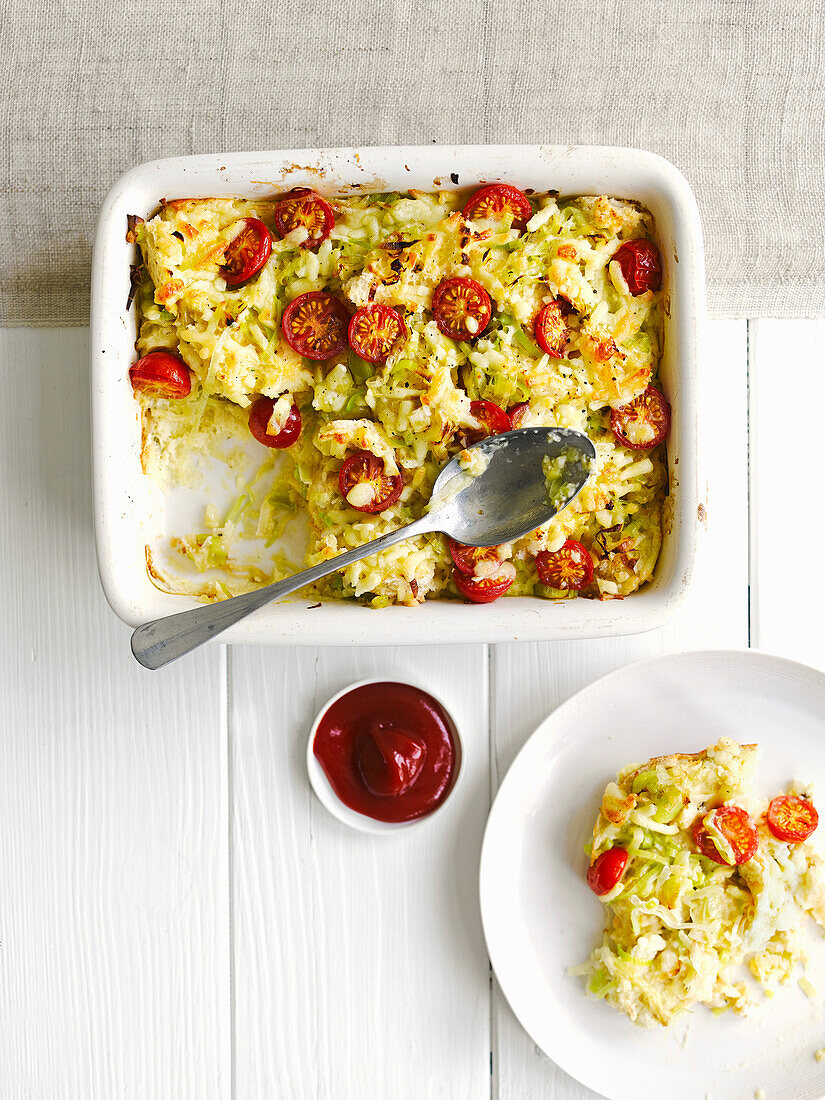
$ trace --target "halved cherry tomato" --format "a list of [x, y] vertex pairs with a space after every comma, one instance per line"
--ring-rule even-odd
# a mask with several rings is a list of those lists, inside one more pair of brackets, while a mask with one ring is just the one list
[[476, 572], [478, 565], [483, 562], [500, 562], [499, 546], [485, 547], [475, 547], [462, 544], [448, 537], [448, 548], [456, 569], [469, 576], [473, 576]]
[[774, 836], [783, 841], [793, 843], [799, 843], [808, 839], [818, 826], [818, 812], [808, 799], [787, 795], [775, 797], [770, 803], [766, 818], [769, 829]]
[[500, 183], [487, 185], [474, 193], [465, 205], [463, 212], [464, 218], [469, 220], [482, 219], [498, 219], [508, 214], [512, 217], [513, 224], [523, 226], [532, 216], [532, 208], [529, 200], [524, 193], [512, 185]]
[[333, 295], [324, 291], [314, 291], [301, 295], [293, 300], [284, 312], [282, 323], [282, 332], [288, 344], [299, 354], [313, 361], [327, 360], [338, 354], [346, 348], [349, 315], [343, 303]]
[[[348, 457], [343, 463], [339, 472], [339, 488], [348, 505], [359, 511], [370, 513], [381, 512], [395, 503], [401, 495], [403, 484], [401, 475], [385, 475], [385, 464], [383, 459], [366, 450], [358, 450]], [[357, 490], [353, 500], [348, 499], [353, 490]]]
[[268, 433], [268, 426], [275, 403], [273, 399], [265, 396], [259, 398], [251, 407], [249, 418], [249, 426], [251, 434], [262, 444], [270, 448], [284, 449], [292, 445], [299, 437], [302, 425], [302, 419], [300, 411], [297, 406], [293, 404], [284, 424], [280, 431], [274, 435]]
[[559, 301], [552, 301], [544, 306], [537, 315], [534, 321], [534, 334], [536, 341], [544, 352], [552, 357], [559, 359], [563, 358], [567, 346], [569, 331], [562, 306]]
[[503, 433], [512, 430], [512, 422], [507, 412], [493, 402], [484, 400], [473, 400], [470, 405], [471, 414], [482, 426], [482, 430], [477, 433], [478, 439]]
[[470, 340], [480, 336], [489, 322], [492, 308], [489, 294], [479, 283], [471, 279], [457, 277], [443, 280], [435, 290], [432, 301], [432, 311], [438, 327], [443, 334], [454, 340]]
[[619, 265], [631, 295], [637, 296], [648, 291], [657, 291], [661, 285], [662, 273], [660, 254], [655, 244], [645, 239], [636, 239], [622, 243], [612, 257]]
[[224, 253], [224, 263], [219, 270], [228, 287], [237, 287], [253, 278], [263, 267], [271, 254], [272, 238], [269, 230], [263, 222], [255, 218], [241, 219], [239, 231], [228, 245]]
[[560, 549], [554, 552], [542, 551], [536, 557], [537, 571], [542, 584], [555, 589], [579, 591], [587, 587], [593, 579], [594, 566], [590, 553], [580, 542], [568, 538]]
[[407, 338], [407, 327], [401, 314], [394, 308], [381, 304], [371, 304], [358, 309], [349, 322], [348, 335], [350, 347], [361, 358], [372, 363], [383, 363], [396, 347]]
[[175, 354], [162, 350], [148, 352], [129, 369], [130, 382], [134, 390], [152, 396], [177, 399], [185, 397], [191, 392], [191, 376], [188, 368], [182, 359]]
[[586, 879], [588, 884], [595, 894], [602, 896], [606, 895], [617, 885], [624, 875], [629, 859], [627, 851], [619, 847], [611, 847], [599, 855], [588, 869]]
[[335, 224], [334, 213], [329, 203], [318, 193], [306, 188], [296, 188], [281, 199], [275, 208], [274, 219], [278, 233], [283, 237], [298, 228], [306, 228], [308, 236], [299, 245], [305, 248], [315, 248], [328, 238]]
[[[714, 825], [732, 847], [735, 866], [747, 862], [755, 855], [758, 848], [758, 833], [748, 814], [744, 809], [734, 806], [724, 806], [714, 811]], [[703, 823], [704, 815], [696, 821], [693, 830], [693, 840], [702, 855], [720, 864], [731, 866], [729, 862], [719, 851]]]
[[513, 426], [509, 414], [495, 403], [484, 400], [473, 400], [470, 405], [471, 414], [480, 424], [480, 428], [462, 428], [459, 433], [459, 441], [463, 447], [468, 447], [487, 437], [512, 430]]
[[529, 402], [524, 401], [513, 406], [507, 411], [510, 420], [512, 429], [517, 429], [521, 427], [522, 421], [529, 408]]
[[515, 569], [510, 562], [502, 562], [500, 570], [493, 575], [480, 577], [467, 575], [457, 567], [453, 569], [453, 581], [461, 594], [470, 601], [476, 603], [490, 603], [502, 596], [511, 586], [515, 578]]
[[648, 450], [662, 443], [669, 433], [671, 422], [671, 412], [669, 403], [660, 390], [649, 384], [647, 389], [630, 403], [612, 410], [610, 423], [612, 431], [619, 443], [632, 450]]

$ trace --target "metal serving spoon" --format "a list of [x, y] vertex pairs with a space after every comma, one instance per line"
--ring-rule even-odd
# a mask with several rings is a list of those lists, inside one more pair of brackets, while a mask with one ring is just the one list
[[[146, 668], [157, 669], [188, 653], [259, 608], [396, 543], [427, 532], [443, 532], [464, 545], [491, 546], [515, 540], [549, 520], [576, 496], [587, 480], [595, 454], [593, 443], [584, 433], [558, 428], [530, 427], [485, 438], [471, 447], [489, 460], [486, 470], [472, 477], [454, 457], [437, 477], [428, 511], [420, 519], [279, 582], [242, 595], [146, 623], [135, 630], [130, 644], [135, 658]], [[562, 476], [549, 484], [543, 460], [563, 457]]]

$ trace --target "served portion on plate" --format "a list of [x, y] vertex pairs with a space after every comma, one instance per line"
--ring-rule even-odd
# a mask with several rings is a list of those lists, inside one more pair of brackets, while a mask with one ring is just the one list
[[[758, 1092], [784, 1100], [817, 1100], [825, 1094], [825, 1063], [816, 1058], [825, 1038], [821, 1003], [825, 982], [820, 859], [821, 826], [801, 841], [814, 822], [825, 778], [825, 674], [760, 652], [713, 652], [668, 655], [618, 669], [556, 707], [523, 746], [500, 785], [485, 832], [480, 866], [480, 899], [485, 936], [499, 988], [535, 1044], [568, 1073], [610, 1100], [632, 1100], [661, 1094], [664, 1080], [671, 1100], [741, 1100]], [[633, 949], [640, 964], [629, 974], [628, 1001], [656, 1000], [658, 989], [643, 989], [647, 973], [670, 974], [678, 983], [670, 1009], [684, 990], [735, 1011], [710, 1010], [697, 1003], [666, 1026], [636, 1027], [604, 997], [586, 996], [584, 979], [569, 970], [589, 958], [603, 937], [607, 917], [616, 964], [626, 964]], [[622, 895], [602, 907], [586, 880], [591, 861], [583, 852], [604, 794], [608, 813], [617, 817], [632, 793], [643, 823], [599, 821], [591, 879], [599, 889], [610, 888], [609, 861], [597, 862], [604, 850], [628, 846], [622, 881], [639, 886], [638, 937], [623, 935], [632, 907], [620, 914], [618, 933], [611, 922]], [[747, 958], [757, 957], [758, 979], [744, 963], [730, 976], [730, 987], [712, 987], [726, 939], [734, 952], [747, 942]], [[755, 991], [759, 1004], [740, 1012], [733, 988], [740, 981]], [[706, 853], [745, 856], [752, 850], [755, 829], [756, 855], [736, 866], [725, 865]], [[785, 982], [780, 979], [804, 953], [806, 965]], [[616, 774], [618, 795], [606, 781]], [[653, 763], [627, 769], [630, 760]], [[587, 968], [593, 976], [601, 964], [595, 960]], [[763, 999], [760, 980], [772, 993]]]
[[[818, 825], [818, 813], [807, 789], [797, 786], [768, 800], [755, 797], [752, 791], [758, 749], [724, 738], [703, 752], [660, 757], [624, 769], [606, 787], [594, 828], [587, 882], [606, 905], [606, 926], [602, 941], [584, 965], [571, 968], [571, 974], [586, 976], [588, 996], [602, 998], [640, 1025], [667, 1024], [699, 1003], [719, 1011], [729, 1008], [741, 1011], [760, 998], [756, 983], [746, 981], [736, 968], [745, 962], [752, 977], [770, 994], [789, 979], [807, 958], [798, 931], [805, 913], [825, 929], [825, 864], [810, 840]], [[799, 984], [812, 997], [815, 989], [803, 975]]]
[[[152, 219], [132, 219], [130, 234], [141, 250], [132, 278], [139, 316], [138, 356], [129, 376], [142, 404], [144, 469], [170, 485], [192, 485], [205, 455], [221, 459], [237, 483], [238, 498], [226, 512], [205, 500], [202, 527], [174, 537], [174, 552], [191, 567], [189, 580], [153, 558], [149, 564], [156, 583], [169, 590], [215, 600], [276, 580], [362, 544], [423, 514], [438, 470], [456, 453], [483, 436], [537, 424], [587, 431], [598, 451], [594, 472], [581, 494], [549, 523], [514, 544], [478, 550], [431, 535], [395, 546], [318, 583], [314, 596], [355, 599], [375, 607], [453, 596], [484, 604], [503, 595], [609, 599], [627, 596], [651, 579], [661, 545], [670, 407], [657, 379], [662, 345], [662, 268], [651, 215], [638, 203], [596, 196], [528, 195], [508, 184], [490, 184], [472, 192], [398, 192], [329, 198], [303, 187], [265, 201], [238, 198], [166, 200]], [[303, 562], [286, 558], [279, 541], [304, 519], [310, 527]]]

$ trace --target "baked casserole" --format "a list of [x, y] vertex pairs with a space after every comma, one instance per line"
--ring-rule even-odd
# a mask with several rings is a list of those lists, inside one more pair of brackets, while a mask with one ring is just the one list
[[[410, 191], [328, 198], [302, 187], [268, 200], [210, 198], [164, 201], [154, 218], [132, 220], [130, 235], [141, 251], [132, 279], [140, 326], [130, 379], [141, 403], [144, 469], [171, 485], [196, 484], [205, 457], [223, 463], [238, 491], [228, 509], [206, 501], [198, 530], [179, 532], [164, 563], [148, 555], [154, 581], [169, 590], [217, 600], [290, 575], [416, 519], [427, 507], [436, 475], [449, 458], [482, 436], [537, 424], [577, 429], [591, 436], [597, 456], [590, 479], [578, 497], [547, 524], [512, 544], [478, 550], [430, 533], [388, 549], [320, 581], [311, 592], [320, 598], [352, 598], [376, 607], [460, 596], [482, 604], [503, 595], [609, 599], [627, 597], [651, 579], [661, 547], [670, 407], [658, 381], [664, 302], [661, 262], [651, 215], [638, 203], [600, 196], [529, 195], [507, 184], [490, 184], [471, 193]], [[288, 555], [283, 546], [295, 533], [306, 545]]]

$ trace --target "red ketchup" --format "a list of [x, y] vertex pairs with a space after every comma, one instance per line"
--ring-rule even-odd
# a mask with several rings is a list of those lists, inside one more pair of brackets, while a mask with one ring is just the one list
[[313, 751], [338, 798], [351, 809], [382, 822], [406, 822], [432, 813], [446, 798], [456, 780], [456, 748], [454, 727], [443, 707], [431, 695], [410, 685], [394, 682], [368, 683], [351, 690], [333, 702], [320, 719], [314, 739]]

